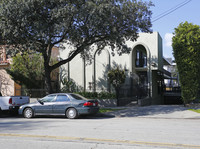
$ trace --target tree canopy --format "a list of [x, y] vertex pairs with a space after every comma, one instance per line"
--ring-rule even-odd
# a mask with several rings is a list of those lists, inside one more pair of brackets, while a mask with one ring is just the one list
[[[2, 30], [2, 35], [3, 41], [7, 46], [11, 45], [9, 49], [14, 53], [21, 52], [28, 50], [33, 50], [42, 54], [44, 60], [45, 78], [48, 91], [52, 92], [50, 73], [55, 69], [64, 64], [72, 60], [77, 55], [81, 53], [83, 55], [88, 55], [91, 49], [91, 45], [96, 44], [98, 48], [102, 48], [106, 45], [111, 46], [112, 50], [116, 50], [120, 54], [129, 51], [125, 44], [126, 39], [134, 41], [138, 38], [138, 32], [151, 32], [151, 17], [152, 13], [149, 8], [154, 5], [150, 2], [145, 2], [134, 0], [8, 0], [2, 0], [3, 3], [0, 3], [0, 16], [2, 17], [2, 21], [0, 25], [0, 30]], [[53, 46], [58, 45], [62, 48], [62, 43], [66, 41], [72, 44], [75, 48], [67, 59], [60, 60], [57, 64], [50, 65], [50, 59]]]
[[172, 40], [173, 42], [172, 47], [173, 45], [173, 52], [177, 66], [180, 78], [181, 87], [183, 100], [186, 104], [191, 102], [198, 98], [198, 94], [200, 90], [200, 76], [199, 78], [200, 70], [199, 64], [200, 54], [200, 27], [199, 25], [195, 25], [191, 23], [185, 22], [186, 23], [182, 23], [176, 28], [175, 29], [174, 36]]

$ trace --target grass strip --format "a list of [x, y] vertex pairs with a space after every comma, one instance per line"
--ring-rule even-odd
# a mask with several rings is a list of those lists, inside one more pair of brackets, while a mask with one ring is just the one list
[[126, 109], [124, 108], [119, 109], [105, 108], [100, 108], [99, 112], [101, 113], [112, 112], [122, 110]]
[[200, 113], [200, 109], [188, 109], [191, 111], [195, 112]]

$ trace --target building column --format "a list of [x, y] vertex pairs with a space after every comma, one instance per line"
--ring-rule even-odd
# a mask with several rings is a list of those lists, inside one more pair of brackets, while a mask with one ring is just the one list
[[148, 84], [148, 96], [151, 97], [152, 97], [152, 77], [151, 62], [151, 55], [150, 51], [146, 49], [147, 51], [147, 70]]
[[70, 78], [70, 62], [68, 62], [67, 67], [68, 67], [67, 72], [68, 70], [68, 77], [67, 75], [68, 79], [69, 82]]
[[96, 51], [93, 58], [93, 71], [92, 82], [93, 92], [96, 92]]
[[82, 67], [84, 68], [82, 68], [83, 74], [82, 78], [83, 76], [83, 83], [82, 81], [83, 85], [83, 90], [85, 93], [86, 89], [86, 71], [85, 58], [82, 59], [83, 61]]

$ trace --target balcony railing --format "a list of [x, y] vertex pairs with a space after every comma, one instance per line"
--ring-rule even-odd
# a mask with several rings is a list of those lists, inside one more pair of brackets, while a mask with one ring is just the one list
[[0, 59], [0, 66], [1, 68], [8, 67], [10, 63], [9, 60], [6, 60], [4, 61]]

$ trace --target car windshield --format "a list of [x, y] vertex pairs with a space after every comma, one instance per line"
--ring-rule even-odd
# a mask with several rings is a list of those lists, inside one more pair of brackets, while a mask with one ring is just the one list
[[88, 99], [80, 95], [76, 94], [70, 94], [72, 98], [73, 98], [77, 100], [88, 100]]

